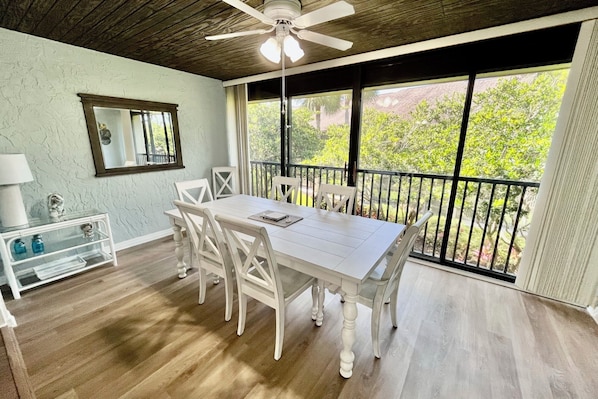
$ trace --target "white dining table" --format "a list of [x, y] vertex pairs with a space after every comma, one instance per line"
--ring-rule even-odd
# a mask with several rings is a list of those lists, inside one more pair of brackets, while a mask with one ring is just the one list
[[[254, 223], [263, 225], [267, 230], [278, 261], [284, 265], [324, 281], [330, 290], [339, 292], [344, 296], [343, 315], [344, 319], [341, 334], [343, 347], [340, 354], [340, 374], [346, 378], [350, 378], [353, 370], [354, 354], [352, 350], [355, 339], [355, 323], [357, 316], [356, 299], [361, 285], [384, 257], [405, 227], [404, 225], [282, 202], [246, 195], [236, 195], [231, 197], [203, 203], [215, 215], [220, 214], [245, 219], [265, 211], [274, 211], [302, 218], [301, 220], [285, 227], [249, 219]], [[187, 267], [183, 259], [184, 253], [181, 230], [185, 225], [177, 208], [165, 212], [169, 219], [174, 232], [175, 248], [178, 274], [181, 279], [186, 276]]]

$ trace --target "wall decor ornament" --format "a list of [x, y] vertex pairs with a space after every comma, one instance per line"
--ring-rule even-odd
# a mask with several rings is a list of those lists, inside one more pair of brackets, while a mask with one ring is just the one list
[[49, 216], [51, 220], [56, 221], [60, 220], [64, 215], [64, 199], [62, 195], [58, 193], [52, 193], [48, 195], [47, 200]]
[[101, 144], [106, 145], [110, 144], [111, 142], [111, 133], [106, 124], [102, 123], [98, 123], [99, 128], [100, 140]]

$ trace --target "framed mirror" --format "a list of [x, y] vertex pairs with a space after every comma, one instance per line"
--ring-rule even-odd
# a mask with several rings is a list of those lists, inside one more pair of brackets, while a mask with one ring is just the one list
[[175, 169], [184, 168], [182, 159], [177, 114], [177, 104], [156, 102], [78, 93], [83, 106], [97, 177], [106, 176], [148, 172], [169, 169]]

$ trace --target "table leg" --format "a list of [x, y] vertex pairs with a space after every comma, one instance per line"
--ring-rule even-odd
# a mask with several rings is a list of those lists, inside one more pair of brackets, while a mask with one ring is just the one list
[[344, 319], [342, 333], [342, 338], [343, 348], [340, 354], [340, 373], [343, 378], [350, 378], [352, 375], [353, 363], [355, 356], [352, 350], [352, 347], [355, 341], [355, 328], [357, 315], [356, 294], [347, 292], [345, 292], [344, 296], [343, 313]]
[[187, 275], [187, 267], [184, 261], [184, 248], [183, 237], [181, 231], [181, 227], [173, 223], [172, 228], [174, 233], [173, 237], [175, 242], [175, 254], [177, 261], [177, 269], [179, 278], [185, 278]]

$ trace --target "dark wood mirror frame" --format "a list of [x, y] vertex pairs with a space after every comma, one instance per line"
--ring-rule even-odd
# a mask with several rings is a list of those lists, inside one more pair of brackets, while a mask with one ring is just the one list
[[[97, 177], [150, 172], [172, 169], [179, 169], [184, 168], [182, 158], [177, 113], [177, 104], [165, 103], [141, 100], [94, 95], [90, 94], [78, 93], [82, 101]], [[107, 168], [104, 159], [98, 124], [94, 110], [95, 107], [161, 112], [170, 113], [174, 148], [174, 162], [142, 165], [115, 167]]]

